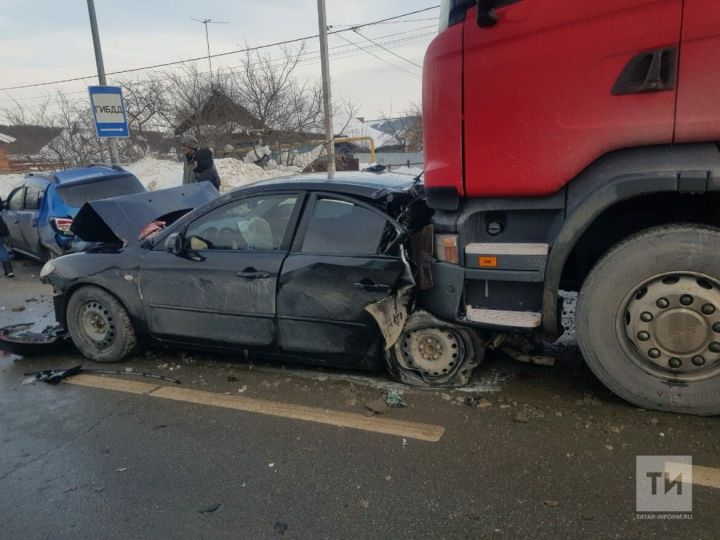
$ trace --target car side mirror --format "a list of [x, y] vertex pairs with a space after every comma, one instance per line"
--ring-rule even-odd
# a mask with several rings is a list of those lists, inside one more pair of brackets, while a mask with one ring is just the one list
[[496, 0], [477, 0], [477, 25], [483, 28], [488, 28], [494, 26], [499, 21], [495, 10], [496, 4]]
[[184, 244], [183, 237], [180, 233], [176, 232], [171, 234], [166, 238], [164, 246], [167, 251], [172, 253], [175, 255], [179, 255], [183, 253], [184, 249]]

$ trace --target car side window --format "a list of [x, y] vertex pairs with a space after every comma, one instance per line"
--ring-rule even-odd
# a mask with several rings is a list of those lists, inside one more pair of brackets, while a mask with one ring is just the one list
[[238, 200], [211, 211], [190, 224], [185, 234], [186, 247], [193, 250], [274, 251], [281, 249], [286, 229], [298, 198], [298, 194], [279, 194], [277, 195], [262, 195]]
[[8, 200], [8, 210], [15, 211], [19, 211], [23, 209], [25, 191], [25, 187], [21, 187], [12, 192]]
[[25, 200], [24, 205], [24, 210], [38, 210], [40, 200], [42, 196], [42, 191], [39, 187], [33, 186], [28, 186], [26, 190]]
[[305, 253], [363, 255], [372, 255], [378, 253], [382, 238], [387, 229], [389, 222], [379, 214], [357, 204], [342, 200], [324, 197], [317, 199], [313, 208], [304, 237], [301, 250]]

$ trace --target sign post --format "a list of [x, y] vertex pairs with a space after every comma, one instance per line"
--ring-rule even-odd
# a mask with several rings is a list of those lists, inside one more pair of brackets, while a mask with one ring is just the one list
[[97, 138], [127, 138], [129, 133], [124, 104], [122, 96], [122, 91], [120, 87], [106, 86], [90, 86], [89, 90], [91, 105], [92, 106]]

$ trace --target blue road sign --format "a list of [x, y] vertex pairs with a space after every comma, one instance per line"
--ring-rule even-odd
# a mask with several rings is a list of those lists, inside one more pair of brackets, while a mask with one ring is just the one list
[[119, 138], [128, 137], [129, 133], [121, 87], [107, 86], [89, 86], [90, 99], [94, 117], [97, 136], [100, 138]]

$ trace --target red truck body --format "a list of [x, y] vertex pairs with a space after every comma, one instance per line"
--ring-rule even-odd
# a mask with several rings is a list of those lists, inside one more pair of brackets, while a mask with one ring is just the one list
[[437, 316], [455, 323], [503, 332], [536, 331], [550, 341], [560, 334], [564, 298], [577, 298], [576, 328], [579, 345], [590, 368], [615, 392], [640, 406], [703, 414], [720, 414], [720, 157], [720, 0], [442, 0], [440, 32], [429, 47], [424, 62], [423, 110], [427, 204], [434, 210], [435, 251], [430, 264], [433, 286], [421, 293], [420, 304]]
[[[717, 90], [720, 86], [720, 67], [713, 59], [720, 58], [720, 1], [699, 0], [605, 0], [601, 2], [568, 0], [522, 0], [498, 9], [499, 23], [491, 28], [478, 28], [475, 7], [468, 9], [464, 20], [439, 34], [429, 48], [425, 59], [424, 108], [426, 167], [426, 187], [453, 187], [462, 197], [537, 196], [553, 194], [596, 160], [612, 150], [648, 145], [720, 139], [720, 107]], [[612, 89], [627, 64], [640, 53], [661, 49], [677, 50], [679, 71], [672, 69], [673, 89], [613, 95]]]

